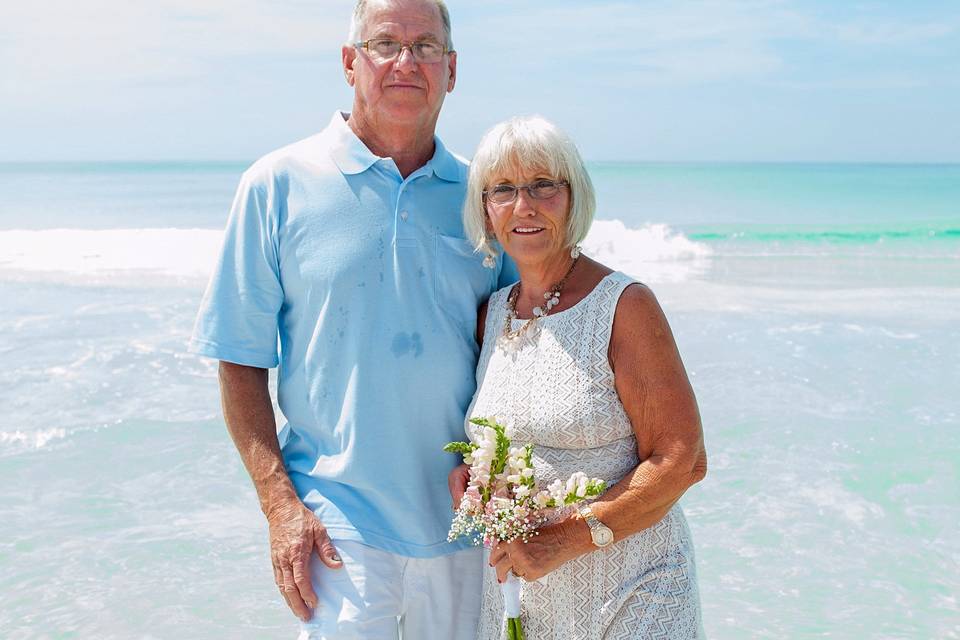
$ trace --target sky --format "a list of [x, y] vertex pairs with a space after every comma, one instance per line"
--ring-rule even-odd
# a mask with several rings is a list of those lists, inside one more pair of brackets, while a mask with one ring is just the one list
[[[841, 0], [673, 0], [632, 2], [448, 0], [459, 59], [458, 85], [445, 104], [438, 130], [447, 145], [468, 157], [485, 129], [512, 115], [539, 113], [571, 132], [587, 160], [697, 161], [960, 162], [960, 2], [916, 0], [865, 2]], [[31, 0], [0, 3], [0, 161], [250, 161], [271, 150], [321, 130], [335, 109], [349, 109], [353, 97], [340, 68], [340, 47], [346, 38], [353, 0]]]

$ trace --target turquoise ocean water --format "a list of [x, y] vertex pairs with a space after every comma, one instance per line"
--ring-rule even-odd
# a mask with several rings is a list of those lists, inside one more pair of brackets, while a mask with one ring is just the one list
[[[667, 312], [700, 402], [711, 472], [682, 500], [695, 538], [706, 629], [710, 638], [960, 638], [960, 185], [960, 165], [725, 165], [597, 163], [590, 168], [598, 191], [599, 218], [585, 245], [586, 252], [651, 284]], [[214, 364], [184, 353], [185, 345], [242, 164], [0, 165], [0, 340], [0, 638], [290, 638], [296, 627], [273, 586], [264, 524], [248, 479], [222, 425]]]

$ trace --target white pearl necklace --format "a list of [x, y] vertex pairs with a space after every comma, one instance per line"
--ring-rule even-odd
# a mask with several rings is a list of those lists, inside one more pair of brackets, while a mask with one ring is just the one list
[[532, 311], [532, 317], [516, 330], [512, 330], [512, 323], [516, 316], [516, 307], [520, 292], [520, 283], [514, 286], [508, 297], [506, 314], [503, 334], [500, 339], [501, 344], [510, 351], [514, 351], [519, 347], [520, 339], [530, 330], [534, 328], [538, 320], [546, 316], [559, 302], [562, 289], [580, 258], [578, 254], [562, 279], [551, 287], [543, 296], [545, 303], [541, 306], [534, 307]]

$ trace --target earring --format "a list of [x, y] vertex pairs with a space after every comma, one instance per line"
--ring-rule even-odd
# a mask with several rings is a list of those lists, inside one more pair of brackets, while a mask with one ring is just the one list
[[496, 261], [494, 257], [488, 254], [484, 258], [482, 263], [485, 268], [492, 269], [496, 268]]
[[580, 256], [581, 252], [582, 249], [580, 245], [575, 245], [570, 249], [570, 254], [571, 258], [576, 259]]

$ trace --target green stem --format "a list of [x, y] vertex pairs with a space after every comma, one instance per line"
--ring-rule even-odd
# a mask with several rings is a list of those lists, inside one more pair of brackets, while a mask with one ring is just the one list
[[507, 618], [507, 640], [525, 640], [525, 634], [524, 634], [520, 618]]

